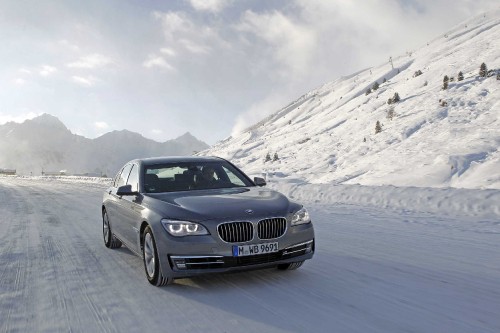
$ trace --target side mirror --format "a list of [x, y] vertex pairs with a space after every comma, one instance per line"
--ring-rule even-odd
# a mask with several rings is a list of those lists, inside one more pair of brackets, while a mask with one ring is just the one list
[[135, 195], [140, 194], [136, 191], [132, 191], [132, 186], [130, 185], [124, 185], [119, 187], [118, 188], [116, 193], [118, 196], [122, 196]]
[[266, 185], [266, 182], [264, 178], [258, 177], [254, 177], [254, 181], [255, 185], [259, 186], [261, 187]]

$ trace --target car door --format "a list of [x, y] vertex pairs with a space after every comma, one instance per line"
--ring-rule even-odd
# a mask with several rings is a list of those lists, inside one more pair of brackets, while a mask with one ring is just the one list
[[115, 219], [116, 215], [116, 196], [115, 196], [117, 185], [120, 179], [121, 174], [123, 170], [123, 166], [115, 176], [111, 185], [106, 191], [105, 195], [104, 196], [104, 203], [106, 211], [108, 215], [108, 218], [112, 221]]
[[122, 196], [117, 196], [117, 188], [126, 184], [129, 174], [133, 164], [127, 164], [122, 170], [120, 175], [113, 188], [110, 189], [109, 196], [110, 199], [108, 204], [109, 208], [108, 214], [113, 232], [115, 234], [123, 241], [125, 227], [123, 221], [123, 215], [124, 213], [121, 207]]
[[[123, 227], [122, 234], [124, 240], [134, 246], [138, 246], [138, 235], [139, 231], [138, 226], [141, 216], [142, 208], [141, 204], [142, 200], [142, 195], [138, 194], [139, 195], [122, 196], [118, 203], [118, 208], [120, 211], [120, 215], [122, 219], [121, 223]], [[131, 185], [132, 191], [139, 191], [139, 166], [133, 163], [126, 185]]]

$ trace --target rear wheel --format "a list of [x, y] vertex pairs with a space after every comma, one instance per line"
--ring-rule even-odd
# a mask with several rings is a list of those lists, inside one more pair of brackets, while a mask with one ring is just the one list
[[280, 264], [276, 267], [280, 270], [293, 270], [297, 269], [303, 265], [304, 261], [298, 261], [300, 262], [296, 262], [285, 264]]
[[154, 237], [152, 233], [151, 229], [148, 225], [144, 231], [143, 238], [143, 258], [146, 275], [148, 280], [152, 285], [159, 286], [163, 286], [169, 284], [173, 282], [173, 278], [168, 278], [163, 275], [160, 268], [158, 254]]
[[115, 237], [112, 232], [111, 227], [108, 216], [106, 210], [103, 210], [103, 238], [105, 246], [112, 249], [118, 248], [122, 246], [122, 242]]

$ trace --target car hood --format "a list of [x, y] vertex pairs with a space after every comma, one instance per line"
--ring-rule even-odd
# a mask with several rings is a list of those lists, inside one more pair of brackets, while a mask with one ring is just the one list
[[237, 219], [285, 216], [290, 212], [291, 206], [291, 202], [281, 193], [268, 189], [257, 187], [233, 188], [202, 190], [179, 192], [149, 194], [145, 195], [149, 207], [161, 212], [164, 217], [176, 219], [185, 219], [193, 221], [198, 221], [216, 219]]

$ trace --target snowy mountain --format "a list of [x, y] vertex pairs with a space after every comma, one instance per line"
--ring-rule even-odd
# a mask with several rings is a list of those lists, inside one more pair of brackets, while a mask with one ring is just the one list
[[0, 126], [0, 169], [16, 169], [18, 174], [28, 174], [39, 175], [42, 171], [51, 172], [65, 170], [69, 173], [82, 173], [105, 174], [111, 177], [127, 161], [135, 158], [170, 155], [191, 155], [195, 151], [205, 149], [209, 146], [188, 133], [178, 138], [161, 143], [145, 138], [139, 134], [125, 130], [111, 132], [93, 140], [71, 133], [59, 119], [48, 114], [44, 114], [31, 120], [27, 120], [21, 124], [12, 122]]
[[[216, 155], [230, 159], [250, 174], [263, 174], [285, 182], [441, 187], [500, 188], [500, 81], [497, 76], [500, 71], [500, 9], [464, 22], [418, 49], [398, 57], [392, 57], [391, 61], [338, 79], [306, 94], [282, 109], [236, 136], [227, 138], [201, 154]], [[480, 66], [484, 62], [490, 71], [488, 77], [479, 77]], [[387, 104], [396, 92], [400, 98], [398, 102]], [[445, 74], [449, 79], [447, 90], [442, 88]], [[375, 134], [377, 120], [381, 125], [381, 131]], [[459, 80], [459, 72], [463, 72], [463, 80]], [[272, 160], [266, 162], [267, 154]], [[275, 153], [279, 159], [273, 161]]]

